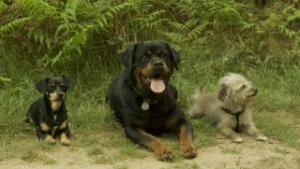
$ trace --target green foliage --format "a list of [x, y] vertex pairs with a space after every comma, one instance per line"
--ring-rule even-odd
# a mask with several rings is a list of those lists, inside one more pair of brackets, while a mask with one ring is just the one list
[[[54, 64], [59, 61], [63, 63], [67, 61], [70, 62], [76, 56], [82, 56], [86, 50], [84, 46], [95, 42], [91, 41], [93, 35], [101, 37], [108, 35], [112, 26], [111, 22], [118, 12], [127, 7], [128, 3], [115, 4], [112, 2], [100, 1], [92, 2], [85, 0], [53, 1], [32, 0], [15, 0], [12, 5], [4, 7], [3, 11], [17, 11], [14, 17], [9, 17], [10, 13], [6, 15], [5, 19], [0, 20], [1, 25], [0, 30], [1, 38], [7, 41], [4, 45], [13, 45], [12, 50], [15, 50], [19, 53], [20, 46], [14, 45], [17, 41], [27, 42], [20, 47], [27, 50], [30, 55], [39, 55], [38, 59], [43, 62], [45, 67], [49, 63]], [[10, 40], [12, 36], [14, 40]], [[94, 39], [98, 41], [98, 37]]]
[[[116, 56], [131, 43], [142, 40], [157, 39], [165, 39], [178, 47], [183, 43], [192, 42], [197, 43], [201, 48], [199, 52], [210, 51], [209, 55], [229, 59], [245, 60], [252, 64], [257, 64], [265, 66], [266, 62], [270, 65], [277, 67], [286, 62], [285, 53], [290, 52], [291, 54], [289, 61], [291, 63], [298, 59], [297, 55], [300, 38], [299, 27], [300, 19], [299, 2], [295, 1], [287, 3], [280, 1], [268, 1], [268, 5], [261, 9], [254, 5], [252, 1], [243, 0], [239, 1], [231, 0], [224, 1], [220, 0], [207, 1], [203, 0], [179, 0], [175, 1], [137, 0], [107, 1], [101, 0], [92, 1], [86, 0], [47, 1], [41, 0], [14, 0], [12, 1], [1, 1], [0, 8], [2, 17], [0, 21], [0, 41], [9, 53], [15, 53], [20, 56], [26, 53], [30, 62], [44, 68], [58, 63], [61, 65], [78, 63], [80, 67], [82, 60], [89, 60], [97, 56], [101, 57], [98, 62], [91, 66], [111, 64], [111, 56]], [[117, 62], [117, 56], [112, 60]]]

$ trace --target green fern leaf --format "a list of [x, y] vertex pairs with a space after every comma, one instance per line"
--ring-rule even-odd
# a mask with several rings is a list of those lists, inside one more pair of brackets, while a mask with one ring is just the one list
[[12, 31], [14, 31], [14, 29], [22, 24], [27, 22], [31, 20], [33, 18], [29, 17], [25, 17], [23, 18], [17, 19], [5, 25], [0, 27], [0, 32], [4, 33], [8, 33]]

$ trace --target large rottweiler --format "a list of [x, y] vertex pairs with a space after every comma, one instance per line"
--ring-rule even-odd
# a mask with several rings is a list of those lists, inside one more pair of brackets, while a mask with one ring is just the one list
[[45, 141], [52, 144], [56, 143], [54, 139], [57, 135], [61, 137], [61, 144], [66, 146], [70, 145], [69, 137], [70, 135], [70, 131], [68, 125], [68, 117], [66, 108], [64, 100], [65, 100], [68, 88], [75, 85], [75, 81], [67, 76], [61, 76], [63, 77], [46, 78], [36, 83], [36, 87], [40, 93], [44, 93], [44, 96], [35, 101], [30, 107], [26, 114], [26, 118], [24, 121], [29, 123], [32, 122], [36, 128], [36, 134], [39, 139], [45, 139]]
[[112, 82], [106, 95], [106, 99], [114, 110], [116, 116], [124, 126], [127, 137], [139, 144], [154, 151], [155, 155], [158, 160], [172, 160], [172, 150], [156, 137], [154, 135], [164, 132], [173, 132], [178, 136], [180, 143], [180, 150], [186, 158], [194, 158], [197, 154], [192, 139], [192, 126], [177, 103], [177, 90], [169, 81], [174, 68], [178, 69], [178, 65], [180, 61], [180, 55], [174, 49], [170, 47], [168, 43], [160, 41], [145, 41], [133, 45], [122, 54], [120, 58], [121, 63], [125, 66], [125, 71]]

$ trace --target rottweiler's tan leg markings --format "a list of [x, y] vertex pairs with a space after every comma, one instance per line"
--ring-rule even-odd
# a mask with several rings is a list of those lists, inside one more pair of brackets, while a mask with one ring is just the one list
[[65, 129], [67, 127], [68, 121], [67, 120], [65, 121], [60, 125], [60, 129]]
[[180, 128], [179, 136], [180, 146], [180, 150], [186, 158], [192, 158], [196, 156], [197, 154], [195, 147], [192, 140], [192, 134], [186, 131], [186, 127], [185, 125], [181, 125]]
[[61, 136], [61, 144], [65, 146], [69, 146], [70, 144], [70, 142], [65, 133], [62, 133]]
[[175, 126], [179, 119], [177, 119], [179, 118], [175, 116], [175, 117], [170, 118], [165, 124], [165, 125], [167, 128], [171, 128]]
[[152, 140], [146, 143], [145, 142], [145, 146], [149, 148], [154, 151], [155, 156], [158, 160], [167, 161], [172, 159], [173, 157], [171, 148], [170, 148], [167, 146], [161, 141], [157, 138], [152, 135], [145, 132], [144, 130], [140, 129], [139, 132], [143, 135], [151, 139]]

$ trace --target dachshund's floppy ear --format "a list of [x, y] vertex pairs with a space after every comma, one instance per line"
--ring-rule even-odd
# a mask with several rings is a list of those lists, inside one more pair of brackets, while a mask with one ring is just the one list
[[36, 83], [35, 85], [37, 89], [40, 93], [45, 93], [48, 80], [50, 79], [48, 77]]
[[65, 84], [69, 87], [71, 87], [75, 85], [76, 84], [75, 80], [74, 80], [67, 76], [63, 75], [62, 76], [63, 80]]
[[172, 57], [174, 64], [175, 67], [178, 71], [178, 65], [180, 62], [180, 56], [178, 52], [167, 43], [166, 44], [168, 47], [172, 56]]
[[126, 50], [121, 54], [120, 58], [120, 62], [124, 65], [126, 69], [130, 71], [132, 69], [133, 57], [134, 52], [137, 45], [138, 44], [134, 44], [132, 45]]
[[222, 85], [219, 92], [218, 97], [221, 101], [224, 101], [226, 96], [227, 96], [227, 91], [228, 87], [224, 84], [222, 84]]

